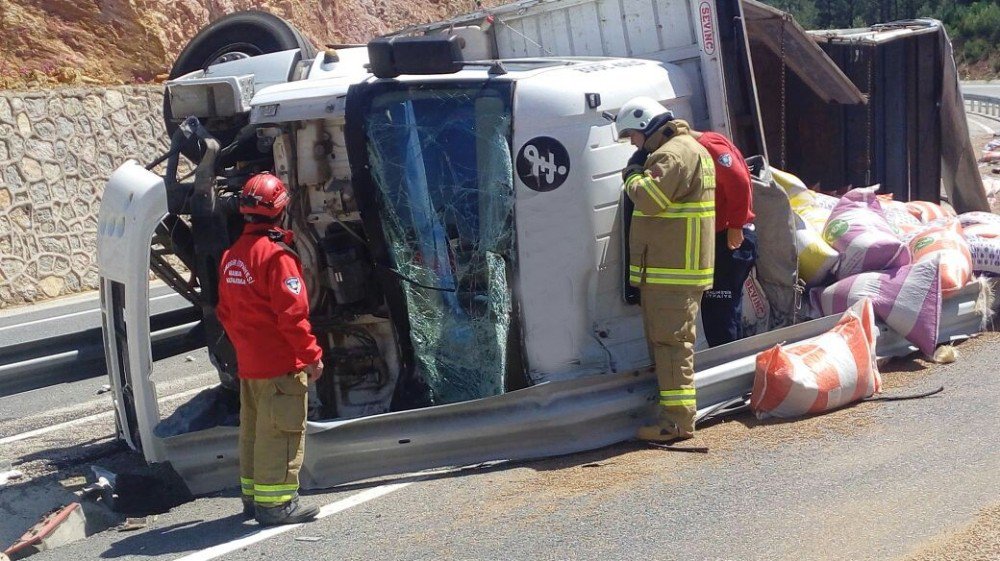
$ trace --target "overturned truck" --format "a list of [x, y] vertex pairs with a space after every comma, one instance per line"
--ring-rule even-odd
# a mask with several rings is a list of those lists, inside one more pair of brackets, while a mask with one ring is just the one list
[[[777, 107], [782, 125], [806, 117], [783, 100], [800, 82], [830, 108], [865, 107], [868, 97], [800, 27], [782, 16], [779, 43], [771, 36], [774, 12], [756, 2], [667, 0], [627, 7], [612, 1], [532, 0], [402, 31], [361, 46], [333, 46], [319, 50], [280, 18], [252, 11], [226, 16], [198, 34], [178, 58], [166, 87], [164, 106], [171, 150], [149, 166], [127, 161], [111, 176], [101, 205], [98, 248], [105, 340], [120, 437], [151, 462], [170, 461], [196, 494], [233, 485], [236, 479], [235, 353], [215, 315], [219, 257], [243, 228], [235, 196], [250, 174], [272, 170], [291, 188], [288, 225], [295, 233], [312, 307], [312, 324], [329, 366], [312, 395], [302, 486], [323, 487], [374, 476], [492, 460], [533, 458], [576, 452], [627, 440], [655, 402], [653, 377], [634, 288], [628, 284], [627, 237], [630, 211], [621, 193], [620, 171], [631, 153], [602, 115], [637, 95], [653, 96], [696, 127], [726, 133], [757, 160], [754, 200], [762, 239], [757, 277], [773, 310], [767, 324], [741, 341], [697, 352], [698, 413], [701, 417], [743, 405], [753, 378], [754, 354], [777, 343], [813, 337], [837, 322], [833, 316], [812, 320], [799, 313], [793, 218], [787, 193], [772, 181], [766, 157], [775, 151], [772, 120], [760, 118]], [[160, 418], [148, 323], [149, 268], [201, 310], [206, 345], [222, 385], [199, 395], [166, 420]], [[982, 317], [980, 283], [953, 293], [942, 310], [940, 341], [979, 330]], [[756, 69], [752, 53], [763, 46], [780, 60], [780, 100], [760, 98], [757, 83], [775, 78]], [[881, 356], [903, 355], [913, 349], [903, 337], [889, 332], [878, 341]], [[947, 192], [960, 188], [974, 211], [983, 186], [946, 183]], [[935, 23], [920, 22], [893, 27], [904, 35], [924, 32]], [[930, 94], [958, 86], [939, 78]]]

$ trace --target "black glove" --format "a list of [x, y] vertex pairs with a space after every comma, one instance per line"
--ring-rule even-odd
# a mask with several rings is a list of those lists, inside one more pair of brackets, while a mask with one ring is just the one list
[[632, 175], [637, 173], [641, 174], [645, 172], [644, 164], [649, 154], [645, 149], [637, 149], [629, 159], [626, 166], [622, 171], [623, 182], [627, 180]]
[[640, 175], [644, 173], [645, 169], [642, 165], [634, 164], [630, 164], [625, 167], [622, 171], [622, 176], [623, 182], [627, 182], [628, 178], [636, 174]]

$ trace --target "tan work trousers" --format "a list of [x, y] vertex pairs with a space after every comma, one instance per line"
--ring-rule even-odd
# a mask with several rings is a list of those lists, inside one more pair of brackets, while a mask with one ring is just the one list
[[641, 304], [643, 312], [644, 326], [651, 357], [654, 361], [659, 388], [659, 406], [658, 410], [659, 424], [669, 430], [673, 424], [682, 435], [694, 433], [694, 421], [696, 412], [694, 380], [694, 346], [696, 335], [696, 322], [702, 291], [671, 287], [650, 287], [646, 285], [641, 288]]
[[240, 474], [243, 497], [252, 497], [256, 503], [264, 507], [278, 506], [294, 498], [299, 488], [299, 471], [303, 462], [307, 408], [308, 378], [306, 372], [298, 372], [267, 379], [240, 379]]

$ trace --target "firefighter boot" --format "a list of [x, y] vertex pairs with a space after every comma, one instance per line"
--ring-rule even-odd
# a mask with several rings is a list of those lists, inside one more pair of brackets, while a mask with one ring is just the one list
[[254, 500], [252, 496], [248, 497], [245, 496], [241, 498], [242, 504], [242, 517], [247, 520], [255, 518], [255, 512], [256, 512]]
[[305, 507], [300, 504], [297, 495], [289, 501], [280, 505], [272, 507], [263, 507], [257, 504], [256, 509], [255, 517], [258, 523], [263, 526], [272, 526], [277, 525], [302, 523], [312, 521], [319, 514], [319, 509], [314, 506]]
[[668, 412], [666, 407], [660, 406], [657, 423], [640, 427], [637, 432], [637, 438], [644, 441], [664, 443], [690, 439], [693, 437], [693, 428], [683, 427], [678, 424]]

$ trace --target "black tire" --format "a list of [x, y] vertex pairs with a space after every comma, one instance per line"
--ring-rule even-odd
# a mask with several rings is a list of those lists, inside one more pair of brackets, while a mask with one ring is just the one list
[[[225, 54], [240, 53], [251, 57], [299, 48], [303, 59], [315, 58], [316, 49], [293, 25], [273, 14], [257, 11], [243, 11], [224, 16], [205, 27], [192, 39], [178, 56], [169, 74], [169, 79], [174, 79], [194, 71], [205, 68]], [[231, 119], [218, 123], [205, 123], [206, 127], [219, 141], [222, 147], [227, 146], [246, 123], [245, 119]], [[163, 110], [168, 137], [173, 135], [179, 125], [174, 120], [165, 91]], [[194, 148], [184, 151], [185, 156], [196, 162], [200, 159], [200, 154]]]

